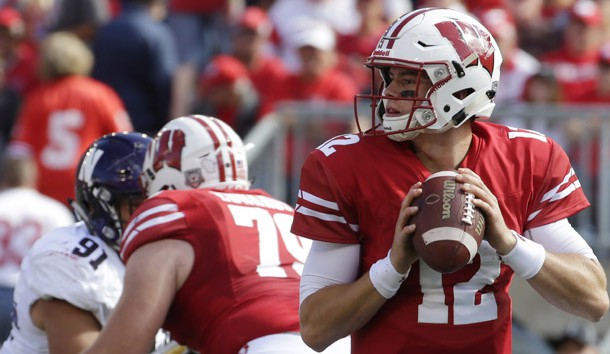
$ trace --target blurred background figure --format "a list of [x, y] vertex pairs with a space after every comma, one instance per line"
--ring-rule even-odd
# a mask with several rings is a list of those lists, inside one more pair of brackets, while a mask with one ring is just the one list
[[554, 352], [550, 345], [546, 342], [544, 338], [538, 335], [525, 326], [524, 323], [517, 318], [513, 318], [512, 325], [512, 330], [513, 342], [511, 354], [554, 354]]
[[[563, 98], [562, 88], [557, 79], [552, 69], [541, 65], [538, 70], [526, 79], [522, 86], [522, 91], [518, 98], [514, 101], [503, 102], [506, 104], [513, 104], [516, 102], [521, 102], [527, 104], [539, 109], [543, 109], [547, 106], [559, 104], [562, 102]], [[502, 117], [497, 120], [509, 126], [535, 130], [549, 136], [559, 143], [563, 147], [569, 146], [568, 136], [566, 134], [565, 122], [556, 120], [527, 120], [522, 117]]]
[[563, 99], [562, 89], [556, 78], [552, 69], [544, 67], [540, 67], [539, 70], [529, 77], [528, 77], [523, 86], [523, 90], [520, 99], [525, 102], [537, 104], [559, 104]]
[[355, 81], [359, 92], [365, 93], [370, 91], [370, 72], [363, 64], [367, 58], [375, 48], [381, 35], [385, 32], [390, 23], [395, 18], [387, 18], [383, 0], [356, 0], [356, 8], [361, 17], [360, 24], [356, 31], [348, 34], [338, 34], [337, 49], [340, 55], [340, 68], [345, 72]]
[[17, 5], [14, 7], [21, 13], [25, 27], [24, 41], [29, 47], [37, 48], [40, 42], [49, 32], [48, 26], [49, 20], [54, 8], [55, 0], [17, 0]]
[[5, 75], [3, 61], [0, 58], [0, 155], [2, 154], [10, 137], [10, 134], [17, 116], [19, 107], [21, 102], [21, 97], [17, 91], [12, 88], [7, 86], [5, 80]]
[[52, 0], [52, 8], [46, 18], [46, 26], [48, 32], [67, 31], [74, 34], [87, 43], [89, 43], [101, 25], [110, 19], [109, 0]]
[[594, 326], [590, 323], [579, 321], [573, 321], [568, 323], [563, 334], [549, 340], [549, 342], [556, 354], [601, 354], [601, 351], [597, 348], [598, 339], [598, 335]]
[[575, 100], [576, 102], [589, 103], [610, 103], [610, 41], [604, 43], [600, 48], [597, 58], [596, 73], [596, 85], [590, 88], [590, 90]]
[[461, 0], [422, 0], [418, 2], [417, 8], [434, 7], [447, 8], [463, 12], [468, 12], [469, 8], [468, 4]]
[[171, 116], [175, 117], [184, 115], [189, 113], [195, 98], [194, 90], [198, 75], [214, 55], [228, 52], [230, 48], [230, 20], [235, 18], [235, 14], [240, 12], [244, 5], [243, 0], [167, 0], [169, 9], [167, 21], [172, 31], [178, 51], [179, 66], [175, 74]]
[[545, 52], [557, 48], [561, 41], [560, 36], [556, 35], [557, 26], [553, 24], [552, 18], [548, 18], [543, 11], [545, 0], [508, 0], [502, 3], [506, 6], [507, 11], [513, 16], [519, 40], [519, 47], [536, 57]]
[[[298, 68], [289, 74], [280, 86], [281, 90], [277, 92], [277, 107], [281, 113], [282, 104], [291, 103], [306, 105], [317, 106], [344, 104], [352, 103], [358, 90], [356, 83], [338, 66], [338, 54], [336, 50], [336, 39], [334, 30], [324, 22], [310, 18], [302, 17], [294, 20], [292, 32], [286, 45], [292, 48], [298, 54]], [[319, 120], [320, 117], [310, 123], [306, 123], [305, 128], [301, 129], [293, 129], [290, 115], [286, 113], [283, 117], [288, 126], [286, 145], [286, 173], [288, 184], [288, 190], [291, 190], [292, 182], [300, 172], [290, 167], [300, 165], [306, 153], [334, 135], [349, 132], [345, 122]]]
[[[602, 142], [601, 134], [603, 127], [603, 119], [596, 115], [589, 114], [589, 124], [583, 124], [582, 119], [582, 115], [576, 117], [566, 122], [564, 129], [567, 138], [564, 146], [566, 146], [574, 164], [587, 172], [586, 176], [600, 176], [601, 170], [600, 162]], [[606, 105], [610, 103], [610, 42], [606, 42], [599, 50], [596, 63], [596, 79], [595, 84], [590, 87], [588, 91], [573, 100], [576, 103], [587, 105]], [[593, 216], [598, 211], [600, 199], [599, 196], [600, 187], [599, 182], [596, 178], [591, 181], [590, 191], [592, 204], [591, 208]], [[590, 225], [596, 225], [593, 219]]]
[[341, 102], [345, 103], [352, 102], [355, 94], [358, 90], [354, 81], [337, 67], [338, 63], [338, 54], [336, 48], [336, 35], [333, 29], [323, 21], [302, 17], [296, 19], [293, 23], [292, 31], [287, 44], [297, 54], [298, 62], [298, 68], [292, 72], [286, 77], [281, 85], [281, 91], [277, 93], [277, 100], [296, 100], [304, 102]]
[[0, 326], [0, 342], [4, 342], [10, 333], [11, 325], [11, 313], [13, 306], [13, 292], [19, 276], [21, 261], [34, 243], [45, 233], [55, 228], [68, 225], [74, 222], [73, 214], [65, 205], [36, 191], [37, 172], [35, 164], [31, 161], [20, 163], [11, 159], [4, 159], [0, 165]]
[[170, 113], [173, 73], [178, 65], [176, 47], [170, 29], [162, 22], [166, 14], [166, 0], [121, 0], [122, 9], [119, 16], [100, 28], [93, 41], [93, 50], [95, 62], [92, 74], [93, 78], [105, 83], [115, 90], [123, 102], [136, 130], [153, 136], [167, 121]]
[[589, 92], [596, 85], [598, 56], [602, 41], [603, 17], [598, 3], [593, 0], [576, 0], [568, 11], [568, 20], [563, 35], [561, 48], [541, 55], [540, 59], [542, 63], [552, 68], [562, 88], [565, 102], [573, 102]]
[[279, 46], [279, 54], [290, 71], [299, 69], [299, 61], [296, 49], [293, 45], [293, 36], [295, 32], [300, 30], [294, 26], [300, 26], [296, 23], [301, 22], [300, 18], [306, 18], [312, 21], [326, 24], [333, 32], [341, 34], [347, 34], [355, 32], [360, 24], [360, 17], [355, 6], [353, 0], [275, 0], [268, 13], [272, 23], [277, 32], [280, 41]]
[[198, 99], [193, 109], [194, 113], [217, 117], [233, 128], [240, 137], [244, 137], [251, 128], [255, 125], [258, 115], [260, 104], [260, 98], [250, 79], [247, 69], [244, 64], [234, 57], [227, 55], [218, 55], [207, 65], [200, 78]]
[[63, 203], [67, 203], [68, 198], [74, 199], [74, 185], [76, 169], [79, 157], [96, 138], [108, 133], [132, 129], [132, 125], [121, 100], [111, 88], [104, 84], [88, 77], [93, 63], [93, 55], [84, 43], [73, 34], [66, 32], [56, 32], [46, 37], [41, 47], [40, 76], [44, 82], [27, 96], [16, 122], [7, 150], [8, 155], [25, 163], [31, 159], [35, 161], [39, 174], [36, 186], [38, 191]]
[[36, 86], [38, 80], [36, 75], [37, 51], [36, 46], [32, 46], [26, 40], [25, 23], [20, 13], [13, 8], [9, 7], [0, 8], [0, 55], [5, 75], [5, 85], [13, 90], [22, 96], [28, 93], [32, 88]]
[[512, 15], [503, 8], [493, 8], [479, 12], [478, 16], [484, 26], [489, 29], [491, 33], [495, 38], [503, 57], [502, 65], [500, 70], [502, 79], [501, 85], [496, 96], [496, 102], [499, 104], [506, 103], [508, 104], [521, 101], [523, 91], [526, 80], [540, 69], [540, 63], [536, 58], [518, 47], [518, 35]]
[[288, 72], [282, 60], [275, 54], [272, 42], [273, 27], [265, 11], [258, 7], [248, 6], [235, 22], [232, 28], [232, 46], [230, 54], [243, 63], [248, 71], [248, 75], [260, 98], [260, 105], [258, 115], [258, 119], [272, 111], [277, 98], [276, 94], [281, 88], [281, 82]]

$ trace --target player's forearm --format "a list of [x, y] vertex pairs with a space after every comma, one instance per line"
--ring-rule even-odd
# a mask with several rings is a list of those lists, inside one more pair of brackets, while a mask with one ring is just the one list
[[374, 316], [382, 305], [387, 301], [373, 286], [368, 274], [366, 274], [353, 283], [349, 284], [329, 286], [316, 292], [303, 301], [300, 312], [301, 320], [301, 334], [305, 343], [315, 350], [321, 351], [339, 339], [345, 337], [363, 326]]
[[346, 336], [365, 325], [377, 312], [382, 305], [387, 301], [373, 286], [368, 274], [366, 274], [353, 283], [328, 286], [307, 297], [303, 302], [300, 309], [301, 333], [303, 340], [312, 348], [317, 351], [321, 351], [337, 340]]
[[547, 253], [544, 265], [536, 276], [528, 280], [529, 284], [550, 303], [565, 311], [592, 321], [599, 321], [608, 311], [609, 303], [608, 294], [606, 288], [606, 277], [599, 263], [583, 256], [574, 254], [557, 254]]
[[129, 317], [112, 319], [113, 314], [108, 324], [101, 333], [93, 345], [80, 354], [111, 354], [118, 353], [145, 354], [150, 351], [153, 340], [149, 339], [149, 335], [146, 332], [150, 331], [145, 324], [139, 323], [136, 321], [130, 321]]

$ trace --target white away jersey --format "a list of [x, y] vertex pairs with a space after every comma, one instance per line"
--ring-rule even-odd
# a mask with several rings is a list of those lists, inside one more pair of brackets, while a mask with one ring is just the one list
[[54, 298], [64, 300], [77, 307], [90, 312], [104, 325], [111, 311], [116, 305], [122, 291], [124, 266], [116, 252], [103, 241], [89, 233], [86, 226], [82, 221], [69, 226], [56, 229], [46, 234], [37, 241], [23, 260], [21, 275], [15, 289], [13, 327], [9, 338], [0, 349], [0, 354], [48, 353], [47, 335], [33, 324], [30, 317], [29, 309], [36, 300]]
[[16, 285], [22, 260], [34, 243], [45, 233], [58, 227], [70, 225], [75, 221], [71, 212], [65, 205], [30, 188], [12, 188], [0, 192], [0, 241], [0, 286], [12, 288]]

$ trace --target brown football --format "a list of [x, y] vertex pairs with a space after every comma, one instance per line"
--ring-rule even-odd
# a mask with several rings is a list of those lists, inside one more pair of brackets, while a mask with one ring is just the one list
[[418, 206], [418, 211], [409, 221], [417, 227], [412, 236], [414, 246], [421, 259], [433, 269], [442, 273], [451, 273], [460, 269], [473, 259], [483, 238], [485, 229], [485, 220], [483, 214], [472, 204], [473, 194], [465, 193], [461, 188], [462, 184], [455, 181], [456, 171], [440, 171], [429, 176], [424, 182], [422, 186], [423, 193], [412, 203]]

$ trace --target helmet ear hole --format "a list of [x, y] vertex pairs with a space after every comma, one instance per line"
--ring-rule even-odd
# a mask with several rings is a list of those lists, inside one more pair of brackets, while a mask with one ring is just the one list
[[[463, 100], [476, 91], [472, 88], [467, 88], [453, 93], [453, 96], [458, 99], [461, 100]], [[449, 111], [444, 111], [447, 112]]]

